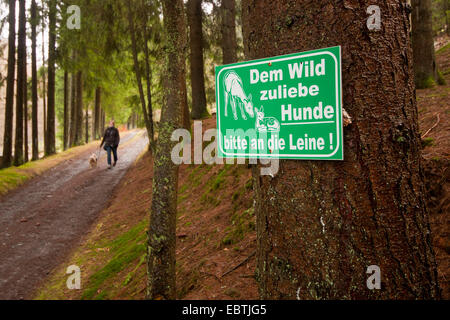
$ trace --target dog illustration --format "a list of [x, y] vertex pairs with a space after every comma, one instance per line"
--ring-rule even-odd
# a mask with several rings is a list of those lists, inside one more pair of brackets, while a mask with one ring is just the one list
[[225, 117], [228, 117], [227, 111], [228, 107], [228, 103], [230, 103], [232, 109], [234, 120], [237, 120], [237, 107], [238, 105], [241, 111], [242, 119], [246, 120], [247, 118], [244, 109], [252, 119], [254, 115], [252, 99], [251, 93], [248, 97], [243, 88], [243, 84], [241, 79], [234, 71], [230, 71], [225, 74], [224, 78], [225, 100]]
[[280, 130], [280, 124], [278, 120], [276, 118], [272, 117], [265, 117], [264, 114], [264, 109], [262, 105], [259, 111], [257, 108], [255, 108], [256, 116], [257, 114], [255, 127], [258, 132], [279, 132]]
[[97, 165], [97, 163], [98, 157], [96, 153], [94, 153], [90, 156], [89, 160], [89, 164], [91, 168], [95, 168]]

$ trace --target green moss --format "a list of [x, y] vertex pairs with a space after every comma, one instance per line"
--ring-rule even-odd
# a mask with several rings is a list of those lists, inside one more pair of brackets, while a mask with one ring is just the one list
[[432, 146], [434, 143], [434, 139], [430, 137], [422, 139], [422, 147], [424, 148], [430, 146]]
[[448, 44], [436, 51], [436, 54], [441, 54], [448, 50], [450, 50], [450, 43]]
[[[128, 267], [140, 257], [140, 261], [145, 261], [146, 247], [146, 235], [145, 231], [147, 224], [146, 218], [144, 220], [130, 230], [120, 236], [107, 244], [107, 246], [113, 255], [110, 261], [102, 268], [89, 277], [86, 288], [83, 293], [81, 299], [106, 299], [109, 297], [107, 289], [99, 293], [99, 290], [101, 286], [120, 272]], [[143, 262], [139, 262], [138, 266], [142, 263]], [[136, 270], [137, 266], [133, 269]]]
[[253, 207], [246, 210], [240, 214], [238, 213], [233, 214], [231, 218], [231, 226], [225, 229], [226, 235], [222, 239], [222, 245], [228, 245], [235, 244], [241, 241], [244, 237], [246, 233], [250, 232], [255, 230], [255, 224], [254, 211]]
[[442, 73], [443, 72], [438, 71], [438, 77], [437, 81], [438, 85], [445, 85], [446, 83], [445, 79]]

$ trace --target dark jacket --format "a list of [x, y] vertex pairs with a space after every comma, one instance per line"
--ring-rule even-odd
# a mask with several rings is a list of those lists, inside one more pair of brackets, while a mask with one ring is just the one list
[[105, 146], [116, 147], [118, 146], [120, 141], [120, 137], [118, 129], [114, 127], [108, 127], [105, 131], [101, 145], [105, 144]]

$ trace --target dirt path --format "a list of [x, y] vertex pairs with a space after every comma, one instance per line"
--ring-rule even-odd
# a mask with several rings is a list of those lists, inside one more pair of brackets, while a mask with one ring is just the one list
[[95, 220], [98, 214], [108, 203], [113, 190], [132, 163], [148, 144], [143, 131], [132, 131], [123, 135], [118, 152], [119, 160], [116, 166], [112, 170], [108, 170], [106, 164], [106, 155], [103, 150], [100, 157], [97, 169], [89, 169], [88, 159], [94, 148], [87, 150], [78, 156], [59, 165], [47, 171], [43, 175], [32, 180], [22, 187], [0, 198], [0, 299], [28, 299], [33, 290], [63, 259], [73, 246], [78, 244], [81, 237]]

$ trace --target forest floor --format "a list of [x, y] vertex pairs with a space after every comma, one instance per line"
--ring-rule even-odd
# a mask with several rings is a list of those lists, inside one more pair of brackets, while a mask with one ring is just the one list
[[[257, 286], [254, 278], [256, 239], [251, 174], [246, 165], [181, 165], [179, 174], [177, 230], [177, 298], [182, 299], [258, 299]], [[86, 230], [89, 230], [64, 258], [32, 296], [37, 299], [144, 299], [146, 284], [146, 231], [148, 224], [152, 190], [152, 160], [150, 154], [144, 153], [130, 168], [112, 193], [111, 200]], [[437, 260], [440, 284], [443, 289], [443, 298], [450, 299], [450, 245], [449, 241], [450, 181], [449, 163], [450, 159], [450, 46], [446, 45], [437, 54], [437, 61], [446, 81], [446, 85], [417, 91], [419, 123], [424, 146], [423, 152], [433, 244]], [[81, 270], [81, 290], [68, 290], [66, 284], [67, 277], [66, 270], [69, 265], [78, 265]], [[203, 130], [215, 127], [215, 118], [203, 120]]]
[[106, 168], [106, 154], [102, 151], [97, 168], [89, 169], [88, 159], [97, 148], [99, 143], [92, 143], [88, 147], [80, 149], [68, 159], [32, 179], [0, 198], [0, 264], [0, 299], [18, 299], [29, 298], [32, 291], [39, 286], [51, 271], [63, 261], [96, 219], [99, 212], [109, 203], [112, 191], [138, 156], [146, 147], [148, 142], [143, 130], [135, 130], [123, 134], [118, 163], [111, 171]]
[[433, 87], [429, 89], [417, 90], [417, 95], [419, 118], [419, 125], [422, 136], [425, 178], [428, 195], [428, 206], [433, 239], [433, 246], [435, 251], [438, 268], [439, 280], [443, 293], [443, 298], [450, 299], [450, 42], [436, 52], [436, 58], [439, 69], [446, 81], [445, 85]]

